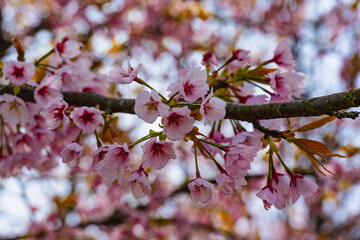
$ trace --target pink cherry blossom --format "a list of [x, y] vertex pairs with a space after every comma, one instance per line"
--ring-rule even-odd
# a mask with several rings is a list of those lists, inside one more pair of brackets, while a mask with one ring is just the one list
[[80, 145], [80, 144], [76, 142], [73, 142], [69, 144], [62, 150], [61, 154], [62, 160], [63, 163], [67, 163], [70, 167], [74, 167], [78, 165], [82, 154], [82, 151], [84, 147]]
[[127, 181], [130, 185], [131, 191], [134, 197], [137, 199], [144, 197], [149, 194], [151, 193], [151, 187], [146, 173], [142, 167], [141, 166], [138, 170], [134, 171], [131, 175], [127, 180]]
[[290, 190], [290, 186], [289, 185], [290, 179], [288, 176], [281, 173], [279, 173], [274, 170], [273, 170], [271, 182], [272, 185], [283, 198], [285, 198], [287, 197]]
[[4, 76], [14, 85], [21, 85], [26, 83], [30, 81], [34, 75], [35, 73], [35, 67], [33, 63], [29, 63], [14, 61], [8, 61], [3, 64], [3, 66], [2, 71]]
[[205, 204], [206, 203], [210, 200], [213, 194], [214, 190], [214, 185], [211, 183], [207, 181], [202, 178], [198, 177], [190, 182], [188, 185], [189, 188], [191, 193], [191, 197], [194, 202]]
[[116, 143], [112, 144], [114, 145], [109, 146], [109, 149], [105, 156], [103, 160], [99, 162], [98, 167], [102, 168], [103, 164], [104, 165], [111, 169], [116, 169], [120, 168], [125, 169], [127, 166], [130, 159], [129, 155], [130, 155], [129, 149], [127, 143], [125, 143], [122, 145], [120, 145]]
[[306, 78], [304, 74], [292, 71], [284, 72], [277, 71], [273, 73], [271, 73], [270, 84], [271, 88], [274, 90], [275, 94], [280, 96], [285, 97], [284, 100], [289, 100], [289, 96], [290, 92], [294, 97], [300, 98], [302, 93], [304, 92], [305, 82]]
[[276, 189], [275, 189], [270, 185], [266, 185], [261, 191], [256, 194], [256, 196], [263, 200], [264, 207], [266, 210], [270, 209], [273, 204], [277, 209], [284, 209], [286, 205], [286, 202], [284, 198], [278, 193]]
[[134, 109], [135, 113], [143, 120], [148, 123], [153, 123], [159, 115], [163, 117], [167, 115], [169, 111], [169, 106], [163, 103], [160, 98], [158, 94], [155, 90], [151, 90], [151, 95], [148, 91], [143, 91], [139, 94], [135, 100], [135, 104]]
[[312, 196], [317, 191], [318, 187], [316, 183], [315, 183], [311, 180], [299, 174], [293, 174], [292, 176], [291, 174], [291, 179], [290, 183], [291, 193], [292, 202], [293, 204], [299, 199], [300, 195], [306, 198]]
[[144, 66], [140, 63], [135, 69], [132, 68], [130, 64], [129, 64], [127, 69], [117, 68], [114, 69], [109, 72], [109, 81], [114, 83], [125, 84], [129, 84], [135, 79], [136, 79], [138, 74], [142, 71], [143, 67]]
[[305, 92], [305, 88], [306, 76], [304, 73], [301, 72], [289, 71], [288, 72], [286, 76], [287, 81], [289, 90], [293, 96], [297, 98], [301, 98], [301, 95]]
[[228, 138], [224, 136], [222, 132], [218, 130], [215, 130], [210, 132], [210, 136], [209, 137], [216, 143], [226, 143], [230, 142], [231, 138]]
[[45, 118], [45, 122], [47, 125], [49, 129], [53, 130], [60, 126], [62, 122], [64, 125], [68, 125], [70, 121], [68, 117], [66, 116], [65, 112], [68, 106], [68, 105], [65, 101], [58, 99], [54, 99], [56, 100], [52, 100], [46, 105], [45, 109], [41, 112], [41, 115]]
[[168, 89], [172, 94], [179, 92], [181, 97], [183, 97], [186, 101], [193, 102], [199, 98], [204, 96], [209, 90], [209, 86], [206, 82], [207, 76], [206, 70], [199, 67], [193, 67], [189, 69], [183, 69], [178, 71], [179, 82], [174, 83], [169, 86]]
[[251, 132], [243, 131], [239, 132], [233, 137], [231, 141], [231, 145], [238, 145], [240, 144], [252, 147], [257, 151], [261, 149], [262, 149], [263, 141], [262, 143], [261, 139], [263, 135], [261, 132], [256, 129], [255, 130]]
[[104, 161], [103, 160], [107, 152], [110, 150], [108, 146], [101, 146], [95, 151], [94, 151], [93, 155], [93, 159], [92, 166], [95, 172], [96, 171], [98, 170], [97, 167], [100, 161]]
[[7, 94], [5, 94], [0, 96], [1, 103], [0, 108], [0, 113], [6, 123], [14, 124], [15, 125], [19, 123], [24, 123], [28, 122], [28, 111], [24, 101], [21, 99], [15, 96]]
[[248, 54], [251, 52], [246, 50], [240, 49], [238, 49], [234, 51], [233, 52], [232, 58], [237, 60], [241, 62], [249, 62]]
[[45, 106], [50, 100], [55, 99], [60, 99], [64, 98], [60, 91], [62, 82], [61, 81], [61, 77], [56, 75], [47, 75], [40, 83], [36, 88], [34, 93], [34, 97], [37, 103]]
[[240, 190], [242, 185], [246, 185], [247, 183], [244, 177], [239, 178], [235, 179], [225, 173], [221, 173], [216, 177], [216, 181], [219, 187], [220, 191], [224, 193], [225, 195], [229, 195], [229, 196], [233, 195], [234, 191], [235, 190]]
[[224, 156], [225, 160], [225, 168], [227, 172], [231, 177], [236, 178], [240, 178], [246, 175], [248, 170], [250, 169], [250, 164], [254, 159], [255, 155], [256, 157], [256, 152], [254, 148], [245, 146], [243, 145], [239, 145], [235, 146], [231, 146]]
[[81, 54], [80, 48], [81, 44], [80, 43], [73, 40], [68, 36], [65, 36], [63, 39], [55, 44], [55, 51], [66, 61], [71, 60], [69, 59], [74, 58]]
[[158, 141], [157, 142], [155, 138], [152, 138], [145, 144], [142, 147], [144, 153], [142, 159], [144, 168], [153, 167], [158, 170], [162, 168], [167, 164], [170, 159], [175, 159], [176, 157], [172, 142], [164, 141]]
[[200, 112], [203, 118], [205, 125], [211, 125], [213, 121], [217, 121], [222, 119], [225, 117], [226, 111], [225, 106], [226, 108], [226, 102], [216, 97], [213, 97], [213, 92], [211, 91], [206, 98], [202, 97], [202, 100], [200, 108]]
[[110, 184], [117, 180], [118, 184], [122, 185], [124, 182], [124, 177], [126, 172], [131, 172], [131, 169], [128, 167], [124, 168], [126, 169], [119, 168], [115, 169], [111, 168], [107, 165], [105, 165], [101, 168], [100, 168], [98, 172], [103, 179], [106, 184]]
[[34, 150], [35, 144], [36, 144], [33, 138], [29, 135], [20, 133], [13, 139], [12, 144], [13, 150], [14, 150], [18, 153], [28, 153]]
[[215, 54], [212, 52], [210, 51], [206, 53], [203, 56], [202, 62], [201, 64], [206, 67], [207, 66], [209, 66], [209, 70], [212, 71], [214, 70], [215, 66], [219, 65], [218, 64]]
[[101, 175], [108, 185], [117, 179], [119, 184], [123, 184], [125, 172], [129, 170], [128, 164], [130, 160], [129, 155], [129, 148], [125, 142], [123, 146], [116, 143], [108, 147], [104, 146], [99, 148], [93, 155], [93, 169]]
[[77, 127], [78, 127], [84, 131], [84, 133], [89, 133], [94, 132], [94, 131], [99, 125], [103, 125], [104, 124], [104, 120], [102, 116], [101, 117], [101, 112], [93, 107], [83, 107], [79, 108], [76, 108], [70, 115]]
[[277, 71], [270, 74], [270, 85], [273, 90], [274, 90], [275, 94], [282, 96], [289, 95], [290, 91], [289, 89], [287, 80], [285, 75], [286, 73], [279, 71]]
[[179, 108], [175, 108], [170, 112], [169, 113], [164, 120], [164, 132], [170, 140], [179, 140], [183, 139], [185, 135], [193, 129], [193, 125], [195, 121], [193, 117], [190, 116], [191, 112], [189, 108], [187, 107], [183, 107]]
[[281, 40], [283, 41], [280, 41], [274, 51], [274, 56], [272, 60], [270, 61], [277, 63], [280, 68], [287, 69], [292, 69], [294, 68], [296, 63], [290, 50], [288, 44], [286, 40]]

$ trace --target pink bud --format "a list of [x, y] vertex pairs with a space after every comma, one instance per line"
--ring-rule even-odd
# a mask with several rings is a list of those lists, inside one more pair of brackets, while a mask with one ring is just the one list
[[201, 178], [197, 178], [195, 179], [189, 183], [188, 187], [189, 187], [191, 193], [191, 197], [193, 201], [204, 204], [208, 202], [211, 198], [213, 194], [214, 190], [214, 185], [207, 181]]

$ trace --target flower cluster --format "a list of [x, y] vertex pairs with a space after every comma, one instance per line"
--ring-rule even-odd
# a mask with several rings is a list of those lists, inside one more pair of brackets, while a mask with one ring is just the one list
[[281, 209], [285, 208], [287, 200], [290, 196], [292, 204], [293, 204], [299, 199], [300, 195], [306, 198], [310, 197], [316, 193], [318, 186], [311, 180], [299, 174], [294, 174], [290, 173], [291, 178], [275, 171], [273, 171], [273, 175], [271, 179], [267, 184], [261, 191], [256, 194], [259, 198], [263, 200], [264, 207], [267, 211], [273, 204], [277, 209]]
[[[53, 159], [50, 163], [44, 160], [37, 163], [11, 158], [12, 154], [21, 154], [22, 159], [28, 159], [30, 155], [37, 151], [49, 149], [61, 155], [62, 161], [75, 171], [80, 167], [85, 150], [83, 136], [94, 134], [98, 148], [93, 154], [92, 170], [100, 176], [106, 184], [111, 185], [115, 182], [130, 188], [134, 198], [141, 198], [151, 194], [151, 186], [148, 176], [149, 168], [161, 170], [172, 160], [178, 159], [173, 142], [183, 140], [192, 141], [195, 160], [196, 176], [188, 184], [193, 201], [203, 205], [209, 203], [215, 191], [215, 185], [201, 177], [197, 153], [213, 162], [218, 171], [215, 181], [221, 194], [230, 196], [247, 184], [246, 178], [258, 151], [266, 147], [268, 142], [264, 141], [263, 134], [255, 128], [253, 132], [248, 131], [237, 121], [229, 120], [234, 132], [234, 137], [224, 137], [221, 127], [225, 120], [227, 102], [250, 103], [261, 103], [288, 100], [292, 96], [299, 97], [303, 91], [304, 76], [294, 71], [295, 62], [286, 41], [281, 41], [275, 49], [273, 58], [258, 64], [250, 58], [250, 51], [241, 49], [235, 50], [230, 58], [219, 68], [216, 56], [211, 52], [205, 54], [202, 62], [203, 66], [191, 65], [177, 72], [178, 79], [167, 88], [169, 95], [164, 95], [154, 89], [139, 76], [143, 70], [141, 62], [135, 69], [129, 64], [127, 69], [117, 68], [109, 72], [108, 76], [92, 73], [87, 56], [80, 51], [82, 45], [67, 36], [55, 43], [54, 49], [33, 64], [20, 61], [9, 61], [4, 63], [2, 71], [4, 77], [11, 85], [18, 86], [35, 85], [34, 96], [36, 104], [25, 103], [20, 97], [5, 94], [0, 96], [0, 105], [1, 121], [9, 125], [23, 125], [25, 133], [19, 138], [13, 138], [8, 144], [7, 150], [1, 145], [2, 156], [8, 157], [6, 169], [10, 174], [24, 161], [28, 167], [45, 169], [55, 165]], [[63, 91], [72, 91], [104, 93], [104, 86], [111, 84], [130, 84], [134, 82], [151, 89], [139, 93], [135, 100], [134, 110], [138, 117], [147, 123], [153, 123], [160, 117], [161, 131], [153, 131], [132, 144], [121, 143], [104, 144], [98, 133], [110, 126], [113, 118], [94, 107], [71, 107], [64, 99]], [[316, 191], [316, 184], [300, 175], [290, 172], [290, 180], [271, 167], [272, 174], [268, 179], [267, 185], [256, 195], [263, 200], [266, 210], [272, 205], [279, 209], [285, 208], [286, 200], [290, 195], [294, 204], [300, 196], [309, 197]], [[131, 162], [131, 149], [140, 142], [143, 153], [140, 166], [134, 170]], [[197, 122], [203, 122], [205, 126], [213, 126], [208, 137], [193, 125]], [[46, 74], [43, 78], [33, 81], [36, 69], [45, 70]], [[266, 64], [275, 64], [280, 68], [276, 70], [264, 68]], [[253, 95], [257, 87], [267, 95]], [[56, 144], [52, 140], [60, 136], [65, 140]], [[47, 57], [49, 64], [43, 64]], [[219, 159], [223, 160], [223, 165], [219, 163]], [[2, 130], [2, 134], [9, 134]]]

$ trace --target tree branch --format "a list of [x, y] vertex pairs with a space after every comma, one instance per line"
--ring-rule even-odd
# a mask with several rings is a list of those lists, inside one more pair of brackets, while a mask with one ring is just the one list
[[[234, 103], [227, 103], [226, 108], [226, 114], [225, 118], [230, 119], [252, 122], [258, 120], [281, 118], [301, 117], [312, 116], [318, 116], [326, 114], [330, 115], [334, 115], [334, 112], [354, 107], [360, 106], [360, 89], [354, 89], [349, 91], [303, 100], [296, 100], [280, 103], [270, 103], [266, 104], [250, 105]], [[92, 93], [64, 92], [63, 91], [64, 99], [69, 105], [76, 106], [92, 106], [99, 105], [100, 109], [109, 114], [116, 113], [124, 113], [135, 114], [134, 109], [135, 99], [121, 99], [111, 98]], [[22, 91], [17, 95], [25, 101], [31, 102], [35, 102], [33, 95], [35, 89], [22, 87]], [[4, 87], [0, 92], [0, 94], [6, 93], [13, 94], [13, 87]]]

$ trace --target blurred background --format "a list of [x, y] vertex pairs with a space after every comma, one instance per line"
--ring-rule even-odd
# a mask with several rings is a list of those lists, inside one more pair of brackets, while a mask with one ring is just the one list
[[[240, 48], [251, 51], [252, 58], [259, 61], [271, 58], [277, 43], [284, 38], [288, 41], [297, 63], [296, 70], [307, 74], [306, 91], [302, 98], [316, 97], [360, 87], [360, 8], [358, 0], [225, 0], [221, 1], [131, 0], [2, 0], [0, 4], [0, 57], [2, 62], [16, 59], [17, 54], [11, 39], [19, 39], [24, 47], [26, 61], [34, 61], [52, 49], [56, 40], [68, 35], [82, 43], [84, 65], [88, 66], [97, 78], [104, 78], [113, 67], [143, 64], [142, 78], [159, 91], [165, 93], [168, 85], [177, 80], [177, 70], [192, 62], [200, 64], [204, 53], [212, 51], [220, 64], [230, 57], [233, 50]], [[23, 167], [16, 174], [4, 175], [0, 179], [0, 239], [220, 239], [288, 239], [291, 233], [291, 239], [360, 239], [360, 164], [359, 153], [360, 147], [359, 120], [340, 119], [312, 132], [303, 133], [300, 137], [318, 140], [327, 145], [331, 151], [346, 155], [345, 159], [329, 159], [328, 168], [335, 174], [324, 176], [316, 173], [309, 161], [292, 146], [284, 144], [280, 146], [284, 158], [290, 166], [307, 175], [318, 183], [319, 189], [315, 196], [306, 200], [301, 198], [296, 204], [283, 210], [272, 209], [265, 212], [262, 201], [254, 195], [264, 186], [267, 167], [265, 151], [258, 153], [258, 159], [252, 163], [247, 186], [230, 198], [219, 195], [209, 206], [199, 207], [191, 202], [187, 185], [194, 175], [193, 157], [188, 143], [177, 143], [177, 160], [172, 162], [162, 171], [149, 173], [153, 191], [152, 195], [137, 201], [126, 189], [114, 184], [110, 186], [103, 184], [98, 176], [90, 171], [92, 150], [96, 145], [93, 138], [88, 139], [88, 156], [83, 157], [80, 169], [74, 171], [63, 164], [58, 156], [54, 157], [56, 164], [46, 172]], [[113, 129], [119, 142], [133, 142], [148, 133], [150, 127], [157, 128], [158, 122], [151, 126], [139, 120], [136, 115], [117, 114], [117, 127]], [[115, 97], [135, 98], [143, 88], [134, 84], [118, 87], [108, 84], [98, 86], [95, 92]], [[216, 171], [202, 159], [200, 163], [206, 178], [214, 179]], [[139, 146], [131, 155], [134, 166], [140, 164], [142, 151]], [[301, 126], [316, 118], [293, 119]], [[78, 76], [81, 81], [87, 81], [86, 76]], [[210, 131], [200, 126], [203, 131]]]

